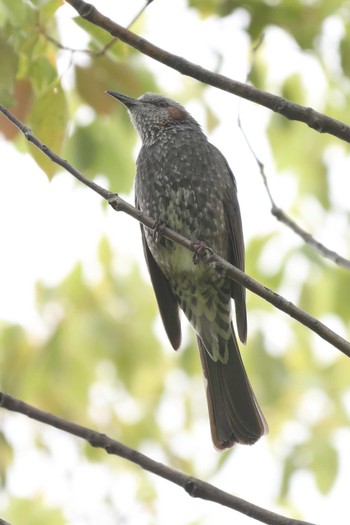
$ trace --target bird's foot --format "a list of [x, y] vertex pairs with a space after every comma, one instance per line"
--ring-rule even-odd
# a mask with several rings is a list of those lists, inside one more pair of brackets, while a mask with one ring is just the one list
[[153, 226], [153, 236], [156, 243], [159, 244], [161, 241], [163, 234], [164, 229], [166, 228], [166, 224], [160, 220], [158, 219], [156, 219]]
[[193, 250], [193, 254], [192, 259], [194, 264], [197, 264], [208, 256], [210, 256], [213, 252], [213, 251], [205, 242], [200, 240], [196, 240], [191, 243], [191, 246]]

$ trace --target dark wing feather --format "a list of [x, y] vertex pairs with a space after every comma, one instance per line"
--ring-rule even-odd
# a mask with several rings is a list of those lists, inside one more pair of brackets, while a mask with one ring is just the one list
[[144, 253], [158, 305], [163, 323], [170, 342], [175, 350], [179, 348], [181, 341], [181, 327], [179, 315], [179, 307], [174, 295], [166, 278], [158, 266], [151, 253], [147, 244], [144, 231], [144, 227], [141, 224], [141, 230]]
[[[229, 234], [229, 246], [228, 261], [244, 272], [245, 265], [244, 242], [241, 215], [237, 195], [237, 190], [235, 178], [225, 158], [222, 156], [226, 166], [227, 170], [232, 182], [229, 187], [223, 202], [227, 229]], [[245, 344], [247, 337], [246, 293], [245, 287], [232, 280], [231, 289], [231, 295], [235, 302], [236, 319], [238, 332], [240, 340]]]

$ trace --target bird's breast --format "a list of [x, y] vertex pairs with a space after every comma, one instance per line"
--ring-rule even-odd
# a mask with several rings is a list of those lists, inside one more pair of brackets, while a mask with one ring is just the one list
[[[220, 180], [213, 164], [207, 141], [194, 144], [183, 136], [178, 136], [164, 144], [156, 144], [152, 146], [142, 147], [137, 162], [137, 171], [135, 189], [137, 203], [141, 210], [146, 214], [193, 241], [200, 240], [204, 241], [216, 251], [225, 257], [227, 250], [227, 233], [225, 223], [223, 204], [223, 193]], [[193, 265], [191, 254], [182, 248], [176, 247], [173, 243], [163, 242], [158, 248], [150, 238], [151, 233], [146, 233], [147, 241], [155, 260], [167, 258], [167, 264], [180, 271], [187, 269], [192, 271]]]

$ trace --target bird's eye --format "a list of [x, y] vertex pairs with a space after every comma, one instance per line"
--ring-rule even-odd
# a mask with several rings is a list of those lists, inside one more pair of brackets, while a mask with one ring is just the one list
[[156, 102], [156, 106], [161, 107], [168, 107], [169, 105], [167, 101], [165, 100], [159, 100]]

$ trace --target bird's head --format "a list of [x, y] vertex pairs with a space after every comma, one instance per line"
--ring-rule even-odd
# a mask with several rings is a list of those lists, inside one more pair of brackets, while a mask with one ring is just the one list
[[163, 136], [170, 131], [181, 129], [186, 129], [201, 132], [200, 126], [186, 110], [178, 103], [170, 99], [160, 95], [152, 93], [147, 93], [136, 99], [114, 91], [108, 91], [106, 92], [121, 102], [127, 107], [132, 122], [140, 135], [143, 143], [152, 143], [159, 137]]

